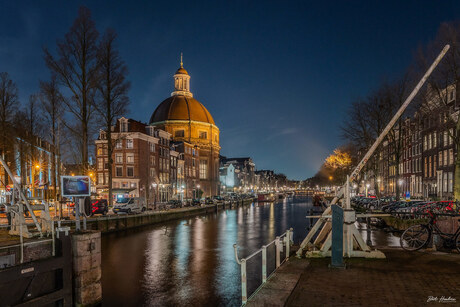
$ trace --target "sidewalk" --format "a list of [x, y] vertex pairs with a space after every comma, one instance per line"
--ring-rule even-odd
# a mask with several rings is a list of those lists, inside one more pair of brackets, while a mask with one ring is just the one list
[[[387, 259], [378, 260], [358, 258], [346, 259], [347, 269], [329, 269], [330, 258], [293, 260], [290, 270], [292, 270], [294, 265], [301, 274], [295, 287], [286, 299], [280, 300], [274, 299], [276, 292], [269, 293], [269, 289], [265, 286], [250, 302], [250, 306], [393, 306], [419, 306], [440, 304], [444, 296], [444, 303], [453, 306], [460, 306], [460, 255], [437, 252], [408, 252], [396, 249], [381, 249], [386, 254]], [[269, 280], [275, 284], [280, 278], [278, 272]], [[428, 302], [430, 296], [432, 301]], [[304, 265], [309, 262], [308, 266]]]

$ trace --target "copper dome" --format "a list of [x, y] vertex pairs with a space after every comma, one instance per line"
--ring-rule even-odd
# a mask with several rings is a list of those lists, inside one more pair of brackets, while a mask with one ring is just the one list
[[171, 120], [189, 120], [202, 122], [216, 125], [211, 115], [208, 111], [200, 102], [195, 99], [191, 97], [187, 97], [182, 95], [173, 95], [162, 102], [156, 109], [153, 113], [150, 119], [150, 124]]
[[183, 74], [188, 75], [188, 72], [181, 66], [176, 72], [175, 74]]

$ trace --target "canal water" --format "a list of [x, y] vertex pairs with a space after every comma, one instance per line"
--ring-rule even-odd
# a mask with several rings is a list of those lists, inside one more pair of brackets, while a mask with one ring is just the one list
[[[311, 202], [295, 203], [286, 200], [281, 203], [257, 203], [231, 210], [224, 210], [217, 213], [194, 217], [140, 229], [104, 235], [102, 239], [102, 285], [104, 306], [239, 306], [241, 302], [240, 268], [234, 257], [233, 243], [238, 245], [240, 258], [249, 255], [291, 227], [294, 229], [294, 242], [298, 244], [306, 235], [313, 220], [305, 218], [312, 208]], [[261, 282], [261, 254], [248, 261], [248, 294], [252, 293]], [[275, 268], [274, 247], [267, 248], [268, 260], [268, 272]], [[391, 243], [386, 236], [380, 236], [384, 243]], [[374, 234], [373, 239], [380, 238]], [[366, 232], [362, 230], [364, 239]]]

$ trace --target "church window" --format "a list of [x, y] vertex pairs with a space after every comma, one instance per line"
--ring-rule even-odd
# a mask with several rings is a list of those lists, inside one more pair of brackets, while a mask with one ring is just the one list
[[176, 130], [175, 133], [175, 137], [184, 137], [184, 130]]
[[200, 131], [199, 136], [200, 139], [207, 139], [207, 132], [205, 131]]
[[207, 179], [207, 160], [200, 160], [199, 172], [200, 178], [201, 179]]

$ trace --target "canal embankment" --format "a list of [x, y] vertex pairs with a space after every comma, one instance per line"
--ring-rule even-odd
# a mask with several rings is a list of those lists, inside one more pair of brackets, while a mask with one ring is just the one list
[[346, 259], [346, 269], [329, 269], [330, 258], [297, 259], [293, 257], [284, 265], [278, 269], [261, 289], [249, 299], [247, 306], [395, 306], [422, 306], [437, 303], [449, 303], [458, 304], [460, 300], [460, 277], [457, 272], [460, 272], [460, 254], [421, 251], [413, 252], [407, 252], [398, 248], [387, 248], [381, 250], [386, 254], [386, 259], [375, 259], [353, 258]]
[[[138, 214], [122, 214], [103, 216], [86, 219], [86, 230], [99, 231], [104, 234], [114, 232], [126, 230], [139, 227], [158, 224], [190, 217], [214, 213], [223, 210], [237, 208], [243, 206], [247, 206], [253, 203], [254, 199], [248, 199], [226, 204], [221, 203], [212, 205], [206, 205], [194, 207], [188, 207], [173, 209], [162, 211], [148, 211]], [[68, 226], [74, 229], [75, 227], [75, 220], [69, 220], [67, 221], [61, 221], [62, 225]]]

